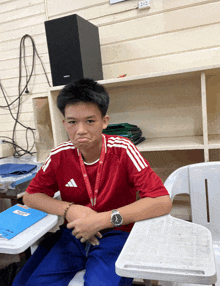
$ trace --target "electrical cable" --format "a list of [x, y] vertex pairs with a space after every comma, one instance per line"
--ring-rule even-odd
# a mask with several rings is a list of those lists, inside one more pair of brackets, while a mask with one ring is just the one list
[[[19, 63], [19, 78], [20, 76], [20, 71], [21, 61], [20, 59], [22, 54], [21, 53], [22, 46], [23, 47], [25, 51], [25, 39], [29, 37], [32, 43], [33, 49], [32, 59], [33, 57], [32, 66], [32, 67], [30, 75], [28, 79], [27, 81], [26, 79], [26, 86], [25, 84], [24, 88], [21, 93], [19, 91], [19, 96], [13, 101], [5, 106], [0, 106], [0, 108], [8, 108], [8, 106], [10, 106], [18, 100], [20, 96], [20, 94], [24, 92], [24, 90], [26, 90], [28, 84], [32, 76], [34, 67], [33, 65], [35, 61], [35, 54], [37, 55], [38, 59], [39, 59], [45, 75], [48, 83], [49, 87], [51, 87], [50, 82], [45, 69], [42, 61], [40, 57], [36, 48], [36, 46], [33, 39], [30, 35], [27, 34], [23, 36], [20, 42], [20, 46]], [[20, 85], [20, 81], [19, 79], [19, 83]], [[25, 67], [26, 69], [26, 66]], [[26, 74], [27, 76], [27, 73]]]
[[[15, 122], [14, 125], [12, 138], [11, 138], [4, 136], [0, 136], [0, 137], [4, 137], [9, 139], [13, 142], [11, 142], [4, 140], [3, 141], [7, 143], [12, 144], [14, 149], [14, 153], [13, 156], [16, 157], [20, 157], [27, 153], [32, 155], [37, 152], [30, 152], [33, 150], [35, 143], [35, 139], [34, 128], [28, 127], [23, 124], [18, 120], [19, 118], [21, 102], [21, 96], [22, 96], [24, 92], [29, 94], [28, 85], [33, 74], [35, 63], [35, 58], [36, 54], [37, 56], [40, 61], [49, 86], [51, 86], [47, 75], [42, 61], [38, 53], [33, 39], [30, 35], [26, 34], [21, 39], [20, 43], [19, 62], [19, 75], [18, 92], [18, 96], [15, 100], [10, 103], [8, 101], [3, 87], [0, 80], [0, 87], [7, 105], [5, 106], [0, 106], [2, 108], [8, 108], [11, 115]], [[15, 143], [15, 138], [16, 128], [17, 124], [19, 124], [26, 129], [26, 142], [27, 146], [26, 149], [23, 148]], [[26, 62], [25, 40], [28, 38], [31, 40], [32, 46], [32, 64], [30, 73], [28, 76], [28, 70]], [[22, 57], [23, 59], [23, 63], [24, 63], [26, 83], [23, 89], [21, 88], [22, 72]], [[17, 100], [18, 102], [16, 116], [14, 116], [11, 109], [11, 105], [15, 103]], [[29, 149], [28, 136], [28, 131], [32, 132], [33, 140], [33, 144]]]
[[[11, 142], [4, 139], [1, 141], [4, 143], [8, 143], [12, 145], [13, 145], [13, 148], [15, 146], [22, 150], [24, 153], [24, 154], [28, 153], [28, 154], [32, 155], [37, 152], [31, 152], [22, 148], [22, 147], [18, 145], [13, 141]], [[2, 138], [8, 138], [9, 140], [13, 140], [9, 137], [5, 136], [0, 136]], [[15, 157], [17, 157], [16, 155]]]

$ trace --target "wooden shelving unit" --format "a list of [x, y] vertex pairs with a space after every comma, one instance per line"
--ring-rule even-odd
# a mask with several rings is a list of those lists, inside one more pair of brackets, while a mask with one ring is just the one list
[[[107, 89], [110, 96], [110, 105], [108, 113], [111, 119], [110, 123], [115, 123], [126, 122], [138, 125], [142, 130], [146, 140], [137, 146], [163, 180], [174, 170], [183, 165], [198, 162], [209, 161], [211, 156], [212, 160], [220, 160], [220, 66], [214, 66], [207, 68], [181, 70], [171, 73], [159, 73], [98, 81]], [[51, 118], [54, 146], [68, 139], [62, 123], [62, 116], [56, 106], [56, 99], [63, 86], [52, 87], [48, 90], [49, 110]]]

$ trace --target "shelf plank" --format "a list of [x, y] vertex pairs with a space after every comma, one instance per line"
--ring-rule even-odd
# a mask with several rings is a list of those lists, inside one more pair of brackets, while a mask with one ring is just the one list
[[137, 147], [140, 152], [149, 151], [156, 151], [177, 150], [185, 150], [198, 149], [202, 149], [204, 148], [203, 141], [203, 137], [201, 136], [185, 136], [187, 137], [182, 137], [162, 138], [148, 138], [143, 142], [137, 145]]
[[[116, 78], [104, 80], [99, 80], [98, 83], [101, 84], [107, 88], [113, 88], [125, 86], [136, 85], [144, 84], [145, 83], [163, 80], [169, 80], [169, 79], [173, 80], [178, 78], [182, 78], [196, 76], [200, 76], [201, 72], [205, 72], [208, 75], [214, 75], [220, 72], [220, 68], [219, 64], [214, 66], [195, 68], [183, 69], [177, 70], [173, 72], [163, 72], [151, 73], [142, 75], [125, 77], [121, 78]], [[51, 92], [55, 91], [59, 91], [65, 86], [54, 86], [49, 89]]]
[[121, 78], [116, 78], [98, 81], [99, 83], [103, 85], [107, 88], [114, 88], [118, 87], [136, 85], [140, 85], [157, 81], [175, 80], [178, 79], [197, 77], [200, 77], [201, 73], [204, 72], [208, 75], [211, 75], [216, 74], [220, 72], [220, 67], [216, 65], [217, 66], [210, 66], [209, 68], [205, 67], [195, 68], [183, 69], [177, 70], [173, 72], [159, 72], [146, 74], [142, 75], [125, 77]]

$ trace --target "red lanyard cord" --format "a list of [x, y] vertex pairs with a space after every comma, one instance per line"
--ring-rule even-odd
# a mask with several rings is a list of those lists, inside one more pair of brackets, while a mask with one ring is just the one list
[[80, 151], [79, 150], [79, 155], [80, 165], [82, 173], [86, 187], [91, 204], [93, 209], [94, 209], [96, 205], [99, 188], [103, 166], [105, 155], [105, 138], [103, 134], [102, 136], [102, 144], [101, 155], [99, 161], [95, 184], [95, 188], [94, 193], [93, 193], [89, 179], [85, 166], [82, 156]]

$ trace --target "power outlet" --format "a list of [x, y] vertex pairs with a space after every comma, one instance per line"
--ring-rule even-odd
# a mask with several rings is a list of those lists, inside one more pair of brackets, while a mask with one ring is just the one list
[[138, 9], [143, 9], [150, 8], [150, 0], [146, 0], [144, 1], [139, 1], [138, 5]]

